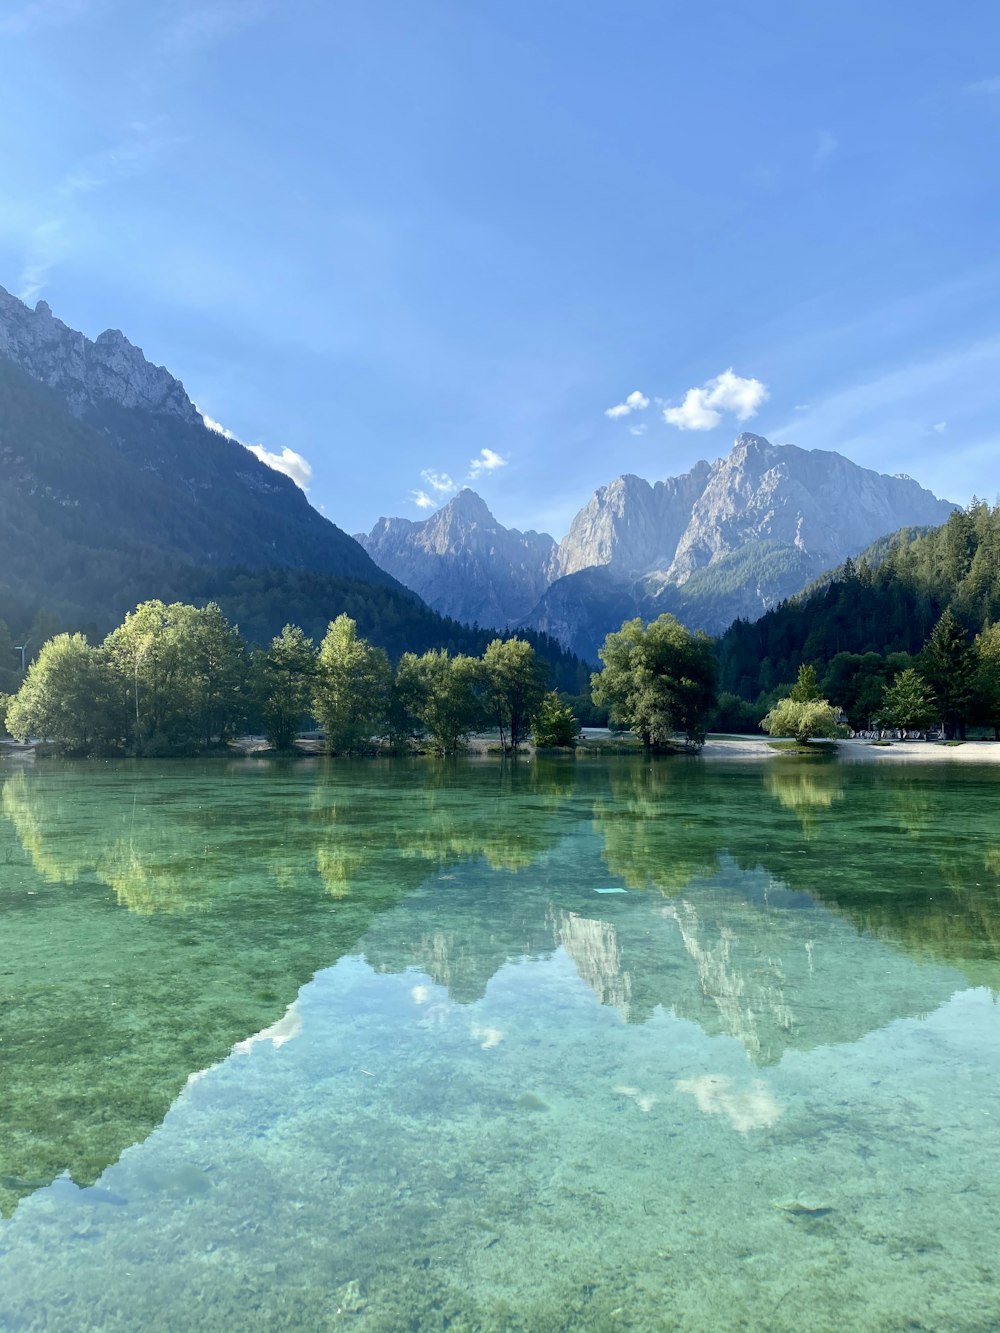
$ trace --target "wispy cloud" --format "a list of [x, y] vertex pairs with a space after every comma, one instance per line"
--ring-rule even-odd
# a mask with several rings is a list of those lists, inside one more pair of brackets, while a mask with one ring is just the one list
[[836, 151], [838, 147], [838, 142], [834, 135], [828, 131], [822, 131], [819, 135], [812, 161], [814, 169], [822, 167]]
[[161, 34], [162, 53], [169, 57], [189, 57], [224, 40], [261, 19], [272, 8], [268, 0], [189, 0], [183, 4], [174, 6], [169, 20]]
[[80, 17], [93, 7], [89, 0], [25, 0], [25, 3], [5, 5], [0, 12], [0, 35], [15, 36], [31, 32], [39, 28], [61, 25]]
[[646, 423], [639, 423], [629, 427], [629, 434], [636, 437], [640, 437], [646, 433], [648, 428]]
[[619, 419], [627, 416], [634, 412], [645, 410], [649, 405], [650, 399], [640, 391], [636, 390], [632, 392], [621, 402], [605, 410], [605, 416], [611, 419]]
[[933, 424], [932, 429], [936, 434], [944, 434], [947, 430], [948, 424], [946, 420], [942, 420]]
[[496, 452], [484, 446], [476, 458], [471, 460], [469, 466], [468, 480], [475, 480], [485, 473], [494, 471], [507, 465], [508, 460]]
[[17, 294], [21, 300], [28, 304], [34, 304], [44, 287], [51, 269], [65, 256], [69, 249], [62, 219], [52, 218], [35, 226], [29, 236], [25, 255], [18, 281]]
[[307, 491], [312, 477], [312, 468], [310, 463], [301, 455], [287, 447], [282, 448], [280, 454], [269, 451], [261, 444], [243, 446], [251, 453], [267, 466], [289, 478], [304, 491]]
[[409, 502], [422, 510], [435, 508], [457, 492], [461, 487], [507, 465], [509, 460], [497, 452], [484, 446], [477, 456], [469, 462], [467, 474], [460, 483], [455, 481], [449, 473], [429, 468], [422, 469], [421, 476], [425, 486], [409, 492]]
[[1000, 76], [996, 76], [983, 79], [968, 85], [968, 91], [976, 96], [995, 97], [1000, 98]]
[[760, 380], [738, 376], [729, 368], [700, 387], [689, 389], [680, 406], [665, 406], [662, 415], [665, 422], [682, 430], [711, 430], [722, 423], [724, 414], [731, 413], [740, 422], [750, 419], [769, 396], [769, 390]]
[[422, 470], [421, 476], [425, 483], [435, 492], [441, 495], [449, 495], [457, 491], [458, 485], [447, 472], [439, 472], [428, 468]]
[[81, 200], [91, 193], [115, 182], [130, 179], [152, 166], [163, 154], [183, 143], [182, 139], [162, 133], [158, 126], [135, 121], [120, 141], [86, 158], [65, 173], [51, 191], [49, 215], [33, 227], [27, 238], [25, 255], [18, 281], [18, 296], [27, 303], [35, 301], [45, 286], [51, 270], [72, 251], [75, 215]]

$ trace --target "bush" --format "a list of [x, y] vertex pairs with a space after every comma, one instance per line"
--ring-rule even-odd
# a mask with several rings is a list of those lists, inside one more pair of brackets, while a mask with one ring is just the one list
[[580, 731], [578, 722], [571, 709], [563, 703], [555, 692], [549, 692], [543, 698], [532, 724], [532, 738], [536, 747], [546, 748], [574, 746]]

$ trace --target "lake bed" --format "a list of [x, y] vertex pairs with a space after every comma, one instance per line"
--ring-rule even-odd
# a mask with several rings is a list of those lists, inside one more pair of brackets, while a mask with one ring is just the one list
[[40, 764], [4, 773], [0, 789], [2, 1141], [0, 1163], [0, 1328], [36, 1330], [211, 1330], [942, 1329], [986, 1332], [1000, 1316], [994, 1255], [1000, 1217], [1000, 1024], [1000, 772], [874, 765], [539, 760], [531, 764], [420, 763]]

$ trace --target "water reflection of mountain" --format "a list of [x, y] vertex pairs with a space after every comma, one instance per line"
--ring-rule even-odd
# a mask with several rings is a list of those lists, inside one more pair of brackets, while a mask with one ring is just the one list
[[464, 764], [42, 766], [9, 776], [0, 796], [0, 892], [5, 948], [0, 1000], [5, 1102], [0, 1154], [0, 1207], [67, 1168], [83, 1184], [157, 1123], [191, 1072], [222, 1058], [233, 1044], [277, 1023], [312, 972], [355, 950], [384, 970], [422, 969], [462, 1002], [475, 1000], [507, 960], [564, 950], [596, 997], [630, 1022], [643, 1022], [659, 1005], [740, 1042], [757, 1063], [776, 1060], [784, 1049], [851, 1040], [902, 1015], [926, 1012], [966, 979], [1000, 988], [1000, 857], [985, 837], [1000, 789], [993, 777], [962, 772], [949, 780], [826, 768], [713, 769], [700, 763], [622, 763], [515, 766]]
[[47, 765], [8, 776], [0, 792], [0, 910], [3, 914], [4, 962], [0, 979], [0, 1048], [3, 1052], [4, 1133], [0, 1138], [0, 1211], [65, 1169], [84, 1185], [158, 1123], [191, 1072], [210, 1065], [251, 1034], [274, 1025], [312, 972], [353, 950], [374, 919], [447, 862], [475, 853], [499, 867], [525, 866], [563, 835], [547, 789], [535, 795], [506, 769], [361, 765], [147, 765]]

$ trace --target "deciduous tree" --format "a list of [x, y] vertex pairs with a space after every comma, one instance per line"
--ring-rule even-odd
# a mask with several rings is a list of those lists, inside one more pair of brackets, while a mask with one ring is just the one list
[[386, 653], [358, 636], [356, 621], [342, 613], [330, 625], [320, 648], [313, 693], [313, 713], [325, 732], [327, 750], [331, 753], [351, 753], [365, 748], [384, 730], [391, 671]]
[[499, 729], [502, 747], [508, 752], [515, 752], [528, 733], [531, 721], [545, 693], [547, 669], [537, 657], [531, 645], [522, 639], [513, 638], [506, 640], [495, 639], [488, 645], [483, 658], [485, 696], [489, 710]]
[[633, 729], [647, 748], [663, 745], [678, 732], [697, 745], [704, 740], [706, 718], [715, 701], [716, 665], [711, 640], [704, 633], [689, 631], [672, 616], [664, 614], [647, 626], [638, 618], [625, 622], [620, 630], [607, 636], [599, 655], [605, 667], [591, 678], [595, 703], [609, 705], [611, 719]]
[[412, 653], [403, 654], [397, 669], [396, 682], [401, 702], [441, 754], [453, 754], [487, 718], [483, 701], [484, 665], [477, 659], [461, 655], [450, 657], [445, 650], [433, 650], [418, 656]]

